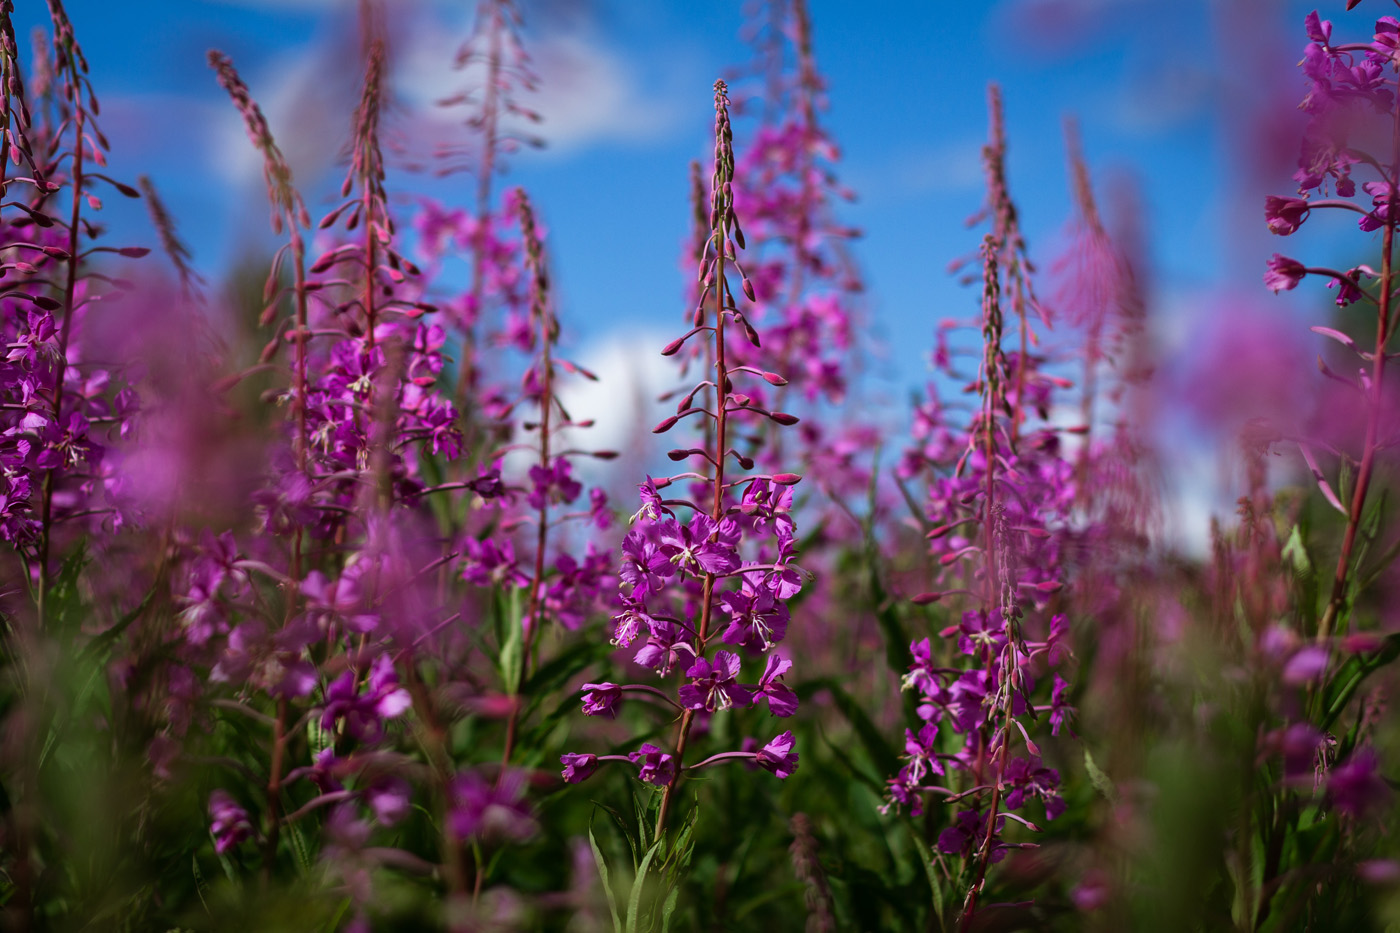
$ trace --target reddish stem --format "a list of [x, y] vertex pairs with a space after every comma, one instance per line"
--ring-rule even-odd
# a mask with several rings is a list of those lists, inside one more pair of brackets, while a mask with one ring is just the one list
[[[1383, 238], [1376, 345], [1373, 361], [1365, 442], [1348, 516], [1348, 520], [1329, 603], [1319, 624], [1317, 640], [1323, 643], [1329, 638], [1344, 603], [1355, 542], [1374, 469], [1378, 443], [1386, 354], [1385, 350], [1389, 335], [1392, 300], [1393, 249], [1396, 222], [1388, 219], [1383, 232]], [[1400, 110], [1397, 110], [1393, 122], [1392, 143], [1396, 161], [1400, 163]], [[1397, 188], [1396, 177], [1400, 172], [1400, 164], [1393, 164], [1389, 175], [1390, 197], [1395, 198]]]

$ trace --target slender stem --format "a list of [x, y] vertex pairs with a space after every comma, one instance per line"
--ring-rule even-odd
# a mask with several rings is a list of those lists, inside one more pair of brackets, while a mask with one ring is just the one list
[[[556, 326], [548, 305], [541, 251], [528, 202], [521, 191], [522, 232], [527, 242], [528, 259], [533, 275], [531, 294], [541, 342], [539, 401], [540, 421], [539, 467], [547, 477], [552, 475], [551, 452], [551, 433], [552, 413], [555, 402], [553, 388], [552, 344], [556, 336]], [[526, 613], [521, 665], [522, 681], [528, 675], [536, 634], [542, 623], [541, 612], [546, 550], [548, 541], [550, 480], [546, 479], [546, 486], [537, 509], [536, 553]], [[521, 706], [518, 700], [519, 685], [510, 685], [513, 699], [508, 723], [498, 783], [504, 780], [516, 737]]]
[[264, 884], [270, 884], [276, 859], [281, 821], [281, 792], [287, 735], [288, 701], [285, 696], [278, 699], [277, 716], [274, 727], [269, 777], [266, 788], [267, 800], [267, 829], [264, 840], [262, 875]]
[[[80, 261], [79, 246], [81, 207], [84, 191], [85, 124], [86, 114], [81, 102], [80, 76], [73, 50], [69, 49], [66, 57], [69, 81], [73, 90], [73, 135], [70, 218], [68, 228], [68, 262], [64, 287], [63, 314], [58, 326], [59, 347], [51, 398], [55, 425], [61, 428], [63, 387], [66, 374], [68, 345], [71, 334]], [[51, 585], [50, 555], [52, 523], [52, 506], [56, 466], [45, 471], [40, 508], [40, 535], [38, 556], [40, 579], [37, 603], [37, 612], [40, 629], [46, 625], [47, 595]]]
[[[729, 239], [729, 219], [733, 199], [727, 190], [731, 172], [732, 151], [723, 136], [729, 132], [727, 111], [721, 109], [717, 129], [719, 133], [712, 198], [714, 209], [714, 276], [716, 325], [714, 331], [715, 396], [716, 400], [713, 494], [710, 516], [718, 524], [724, 513], [724, 452], [729, 444], [727, 432], [729, 380], [725, 348], [726, 309], [734, 302], [725, 277], [726, 246]], [[694, 710], [687, 710], [682, 716], [676, 741], [675, 772], [664, 789], [656, 826], [656, 837], [662, 836], [684, 765], [684, 754], [694, 716]], [[712, 609], [715, 575], [706, 572], [702, 587], [700, 618], [695, 644], [697, 658], [704, 655]]]
[[[472, 314], [479, 318], [485, 290], [485, 256], [489, 227], [492, 186], [497, 146], [500, 74], [502, 63], [502, 35], [505, 25], [501, 0], [490, 0], [489, 46], [481, 121], [481, 160], [478, 170], [476, 197], [476, 226], [473, 239], [472, 276]], [[475, 322], [464, 328], [462, 356], [458, 372], [457, 395], [462, 413], [467, 412], [469, 397], [474, 392], [478, 376], [475, 362], [476, 342], [476, 328]]]
[[[464, 922], [456, 920], [460, 911], [454, 908], [453, 901], [462, 902], [467, 898], [468, 884], [461, 843], [446, 821], [449, 804], [448, 791], [452, 773], [452, 762], [447, 747], [445, 730], [437, 714], [431, 695], [419, 675], [417, 663], [407, 658], [405, 665], [405, 686], [410, 695], [415, 715], [422, 727], [420, 734], [426, 747], [427, 756], [431, 765], [439, 822], [442, 827], [439, 843], [444, 875], [449, 894], [448, 916], [450, 933], [465, 933], [469, 929]], [[480, 870], [478, 865], [478, 885], [480, 881]]]
[[[1319, 624], [1317, 640], [1322, 643], [1331, 636], [1345, 601], [1355, 542], [1374, 468], [1378, 444], [1386, 354], [1385, 350], [1390, 330], [1390, 319], [1393, 297], [1392, 293], [1393, 251], [1396, 223], [1395, 219], [1388, 219], [1384, 228], [1378, 309], [1376, 346], [1373, 359], [1367, 425], [1362, 457], [1350, 506], [1347, 525], [1334, 579], [1330, 601]], [[1400, 108], [1393, 117], [1392, 140], [1394, 159], [1388, 180], [1392, 200], [1397, 196], [1397, 177], [1400, 173]]]
[[[1007, 545], [998, 536], [998, 509], [996, 501], [996, 420], [1001, 401], [1001, 342], [1003, 331], [999, 300], [1000, 283], [997, 259], [1000, 245], [993, 236], [987, 236], [983, 246], [984, 268], [983, 319], [984, 351], [981, 427], [985, 474], [983, 523], [984, 529], [984, 611], [990, 614], [994, 607], [1002, 607], [1000, 553]], [[979, 849], [977, 875], [967, 894], [961, 922], [963, 931], [969, 928], [990, 859], [1000, 801], [1001, 777], [1005, 769], [1013, 704], [1014, 640], [1011, 636], [1012, 619], [1004, 611], [1002, 622], [1007, 629], [1008, 639], [1000, 658], [1001, 675], [998, 686], [1004, 698], [1003, 724], [1000, 730], [1001, 741], [992, 779], [988, 781], [984, 772], [978, 775], [982, 781], [994, 785], [983, 841]], [[998, 730], [994, 726], [989, 739], [996, 740]]]

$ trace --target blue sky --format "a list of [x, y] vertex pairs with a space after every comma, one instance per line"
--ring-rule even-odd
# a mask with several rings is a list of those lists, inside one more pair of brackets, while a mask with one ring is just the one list
[[[1187, 349], [1194, 329], [1222, 293], [1275, 302], [1279, 315], [1297, 314], [1300, 303], [1263, 294], [1260, 276], [1273, 243], [1261, 221], [1263, 193], [1286, 193], [1299, 122], [1301, 19], [1313, 5], [1281, 0], [1005, 0], [974, 2], [810, 0], [817, 61], [831, 88], [826, 124], [843, 150], [842, 179], [861, 195], [841, 216], [866, 232], [855, 250], [869, 281], [872, 334], [884, 349], [871, 388], [898, 406], [926, 377], [925, 355], [937, 320], [966, 313], [976, 298], [945, 274], [946, 263], [976, 246], [977, 235], [962, 225], [982, 199], [977, 152], [986, 132], [985, 87], [999, 81], [1006, 99], [1011, 182], [1034, 253], [1047, 264], [1069, 211], [1061, 120], [1076, 115], [1095, 174], [1134, 179], [1148, 235], [1159, 339], [1168, 353]], [[713, 78], [746, 59], [740, 3], [701, 4], [690, 0], [524, 0], [527, 42], [545, 72], [546, 150], [518, 155], [501, 183], [526, 185], [547, 225], [565, 325], [579, 344], [596, 345], [614, 332], [667, 334], [675, 328], [681, 291], [676, 255], [687, 224], [686, 164], [707, 151]], [[354, 32], [355, 0], [147, 0], [139, 6], [70, 0], [69, 11], [92, 67], [119, 178], [152, 175], [207, 276], [215, 281], [252, 248], [272, 248], [256, 161], [203, 56], [213, 46], [233, 56], [291, 158], [313, 214], [339, 172], [335, 156], [347, 132], [355, 63], [343, 50]], [[390, 3], [404, 112], [428, 110], [451, 52], [469, 30], [471, 3]], [[129, 242], [153, 242], [141, 210], [110, 200], [110, 224]], [[471, 203], [471, 180], [463, 176], [429, 187], [443, 200]], [[1335, 2], [1321, 7], [1351, 31], [1364, 31], [1369, 20]], [[422, 179], [396, 174], [389, 187], [421, 189]], [[39, 15], [40, 4], [25, 3], [19, 17]]]

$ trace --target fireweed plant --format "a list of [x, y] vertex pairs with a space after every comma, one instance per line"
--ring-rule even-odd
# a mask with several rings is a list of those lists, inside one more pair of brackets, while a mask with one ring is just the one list
[[[1039, 371], [1039, 360], [1028, 352], [1029, 266], [1005, 175], [1005, 146], [999, 92], [991, 91], [991, 139], [982, 152], [989, 193], [985, 213], [992, 225], [982, 244], [981, 356], [966, 392], [977, 401], [963, 425], [946, 419], [936, 402], [930, 407], [924, 443], [905, 458], [904, 468], [932, 471], [925, 517], [943, 588], [914, 597], [915, 603], [962, 601], [961, 621], [940, 631], [940, 643], [925, 637], [909, 645], [913, 661], [903, 685], [918, 694], [920, 727], [906, 730], [905, 765], [889, 782], [890, 803], [920, 817], [931, 794], [945, 814], [935, 841], [943, 877], [930, 876], [933, 884], [963, 891], [962, 927], [974, 922], [989, 867], [1012, 849], [1035, 845], [1003, 838], [1009, 820], [1037, 833], [1040, 825], [1020, 812], [1036, 803], [1051, 821], [1064, 812], [1057, 771], [1044, 765], [1031, 732], [1046, 712], [1052, 736], [1059, 734], [1070, 712], [1066, 704], [1068, 682], [1055, 671], [1050, 696], [1036, 702], [1037, 683], [1068, 657], [1068, 620], [1052, 603], [1066, 581], [1060, 542], [1073, 494], [1071, 467], [1061, 455], [1059, 433], [1045, 422], [1056, 382]], [[951, 351], [939, 361], [952, 375], [961, 361]], [[1003, 301], [1015, 314], [1008, 329]]]
[[103, 228], [95, 221], [104, 188], [134, 198], [139, 192], [103, 173], [108, 145], [96, 119], [99, 109], [86, 60], [62, 3], [48, 3], [51, 32], [39, 35], [45, 55], [44, 93], [52, 102], [36, 114], [30, 107], [12, 19], [13, 3], [0, 3], [0, 119], [6, 163], [0, 169], [0, 234], [3, 238], [0, 295], [0, 328], [6, 351], [0, 362], [0, 538], [11, 548], [5, 559], [7, 601], [25, 592], [28, 605], [6, 616], [5, 675], [14, 685], [7, 698], [4, 781], [12, 790], [4, 814], [6, 895], [1, 921], [15, 929], [26, 930], [46, 894], [45, 864], [61, 847], [60, 827], [46, 817], [51, 800], [41, 771], [48, 724], [67, 711], [43, 686], [54, 671], [53, 640], [76, 635], [79, 622], [69, 599], [88, 552], [104, 551], [131, 516], [119, 497], [121, 478], [109, 454], [134, 427], [141, 407], [130, 372], [89, 344], [93, 315], [124, 283], [93, 268], [104, 253], [140, 258], [146, 248], [96, 245]]
[[[511, 0], [491, 0], [479, 4], [473, 33], [458, 51], [452, 65], [472, 79], [467, 86], [437, 103], [449, 111], [467, 110], [463, 123], [466, 141], [441, 143], [432, 153], [441, 176], [471, 171], [476, 179], [473, 211], [449, 210], [435, 202], [425, 200], [415, 221], [421, 235], [421, 248], [436, 262], [446, 257], [454, 245], [471, 253], [470, 291], [444, 306], [461, 337], [457, 370], [457, 395], [462, 405], [480, 405], [478, 398], [499, 398], [494, 392], [480, 392], [481, 362], [478, 358], [481, 325], [486, 324], [494, 335], [518, 334], [529, 329], [519, 253], [522, 245], [504, 236], [514, 219], [512, 205], [494, 206], [494, 179], [504, 166], [504, 158], [524, 145], [540, 147], [544, 141], [519, 126], [539, 123], [540, 116], [520, 102], [520, 94], [537, 90], [539, 82], [521, 36], [522, 19]], [[493, 313], [502, 307], [508, 312], [506, 321], [494, 320]]]
[[[1333, 403], [1350, 412], [1346, 424], [1296, 436], [1274, 425], [1258, 425], [1246, 438], [1249, 492], [1240, 500], [1240, 532], [1215, 544], [1218, 585], [1237, 591], [1236, 602], [1249, 624], [1255, 668], [1266, 700], [1260, 715], [1259, 756], [1269, 760], [1268, 783], [1248, 793], [1263, 861], [1240, 839], [1231, 861], [1262, 876], [1236, 893], [1235, 909], [1262, 925], [1312, 924], [1329, 915], [1362, 919], [1352, 897], [1377, 869], [1376, 856], [1392, 848], [1370, 818], [1386, 810], [1393, 799], [1377, 745], [1387, 738], [1379, 711], [1390, 686], [1375, 676], [1394, 661], [1400, 646], [1377, 625], [1379, 606], [1365, 594], [1390, 574], [1395, 551], [1383, 529], [1388, 491], [1377, 482], [1393, 428], [1386, 366], [1395, 325], [1395, 202], [1400, 181], [1400, 106], [1396, 96], [1400, 23], [1394, 16], [1381, 16], [1363, 42], [1335, 42], [1332, 23], [1313, 12], [1303, 22], [1308, 41], [1301, 64], [1308, 90], [1298, 108], [1307, 116], [1296, 173], [1297, 196], [1269, 196], [1264, 206], [1268, 230], [1283, 237], [1297, 232], [1315, 210], [1355, 212], [1363, 233], [1380, 233], [1379, 269], [1364, 262], [1345, 270], [1312, 266], [1276, 253], [1267, 263], [1264, 284], [1276, 292], [1295, 288], [1308, 275], [1325, 277], [1339, 311], [1339, 327], [1317, 326], [1311, 330], [1340, 344], [1349, 361], [1335, 370], [1319, 357], [1319, 368], [1344, 395]], [[1325, 509], [1340, 514], [1343, 523], [1334, 568], [1327, 572], [1310, 515], [1264, 486], [1268, 448], [1286, 439], [1297, 445]], [[1299, 842], [1309, 831], [1327, 848], [1335, 867], [1324, 874], [1336, 888], [1323, 897], [1299, 889]], [[1329, 479], [1319, 452], [1337, 461], [1335, 478]], [[1290, 565], [1296, 577], [1292, 588], [1285, 583]], [[1358, 186], [1371, 203], [1358, 204]]]
[[[585, 715], [613, 717], [625, 694], [657, 699], [677, 711], [676, 733], [669, 749], [647, 742], [625, 755], [565, 754], [563, 778], [570, 783], [586, 780], [604, 762], [625, 762], [636, 768], [638, 780], [657, 787], [654, 828], [642, 838], [650, 843], [634, 884], [640, 886], [654, 858], [661, 857], [655, 870], [674, 892], [676, 877], [690, 859], [687, 843], [700, 806], [694, 805], [676, 837], [666, 835], [683, 777], [725, 761], [752, 761], [782, 779], [796, 771], [799, 758], [791, 731], [782, 731], [755, 750], [725, 750], [687, 764], [686, 755], [697, 719], [765, 702], [773, 716], [788, 717], [797, 712], [797, 698], [783, 680], [793, 663], [776, 652], [790, 621], [785, 602], [802, 588], [801, 571], [792, 563], [795, 529], [790, 515], [792, 488], [801, 478], [789, 472], [734, 478], [736, 470], [753, 470], [753, 460], [732, 447], [734, 424], [766, 419], [782, 426], [797, 422], [792, 415], [763, 408], [736, 386], [735, 378], [782, 386], [783, 376], [751, 365], [729, 365], [729, 351], [735, 330], [754, 348], [761, 338], [739, 306], [728, 282], [731, 268], [741, 276], [743, 294], [752, 303], [754, 291], [736, 258], [745, 241], [736, 211], [732, 183], [735, 165], [726, 83], [715, 82], [715, 153], [710, 185], [710, 234], [703, 252], [702, 288], [689, 331], [663, 348], [663, 355], [678, 354], [691, 339], [713, 341], [713, 376], [698, 383], [677, 405], [677, 412], [653, 429], [661, 435], [692, 416], [714, 422], [705, 447], [677, 448], [668, 453], [673, 461], [700, 460], [702, 472], [688, 471], [641, 484], [641, 506], [623, 543], [623, 610], [615, 619], [613, 642], [625, 648], [645, 638], [634, 660], [662, 676], [683, 674], [674, 696], [647, 684], [588, 683], [583, 686], [582, 705]], [[758, 682], [742, 682], [742, 652], [765, 659]], [[661, 491], [688, 479], [689, 494], [668, 499]]]
[[[528, 775], [511, 767], [512, 751], [532, 704], [521, 690], [533, 685], [540, 629], [550, 622], [574, 629], [591, 613], [612, 559], [591, 542], [578, 560], [557, 544], [559, 523], [582, 519], [604, 528], [610, 520], [604, 495], [592, 490], [584, 510], [553, 511], [578, 499], [583, 488], [571, 476], [571, 459], [582, 452], [558, 448], [555, 435], [574, 424], [556, 396], [557, 370], [590, 374], [552, 352], [560, 330], [551, 305], [541, 234], [523, 190], [510, 197], [524, 247], [530, 314], [512, 344], [535, 355], [525, 371], [518, 400], [503, 404], [496, 416], [509, 419], [521, 405], [538, 413], [519, 427], [537, 435], [536, 456], [525, 489], [508, 483], [494, 466], [471, 480], [425, 484], [463, 454], [453, 403], [437, 391], [447, 333], [423, 320], [438, 308], [422, 300], [421, 271], [398, 250], [379, 143], [386, 48], [371, 30], [363, 92], [353, 122], [349, 169], [338, 203], [319, 224], [318, 257], [303, 271], [305, 216], [265, 122], [225, 58], [210, 57], [264, 155], [274, 208], [291, 234], [292, 279], [293, 317], [263, 353], [270, 360], [279, 343], [293, 347], [292, 442], [274, 489], [266, 492], [268, 530], [288, 541], [286, 580], [302, 581], [285, 608], [282, 633], [269, 639], [259, 623], [235, 627], [212, 679], [222, 682], [270, 669], [283, 679], [268, 689], [276, 698], [263, 846], [264, 874], [275, 865], [280, 829], [324, 808], [325, 855], [365, 918], [369, 867], [381, 864], [439, 876], [447, 889], [450, 928], [471, 929], [489, 867], [505, 843], [529, 839], [537, 829], [523, 796]], [[354, 814], [368, 810], [379, 827], [396, 827], [409, 811], [416, 781], [425, 786], [440, 837], [436, 865], [407, 850], [367, 847], [371, 825]], [[469, 597], [450, 610], [449, 564], [463, 581], [493, 593], [492, 638], [500, 692], [486, 690], [460, 622], [481, 615], [480, 602]], [[484, 527], [434, 547], [425, 502], [460, 491], [477, 503]], [[450, 740], [464, 713], [505, 719], [503, 751], [493, 767]], [[292, 701], [306, 698], [317, 729], [299, 767], [288, 769]], [[230, 796], [211, 798], [212, 832], [225, 850], [248, 835], [251, 820], [234, 818]], [[404, 758], [384, 724], [412, 713], [425, 761]], [[310, 781], [319, 792], [283, 817], [275, 801], [291, 781]], [[277, 261], [267, 291], [269, 320], [280, 296]], [[567, 658], [547, 675], [560, 680], [581, 665]], [[294, 400], [304, 372], [309, 397], [304, 407]], [[502, 447], [483, 460], [497, 464], [512, 451]]]
[[[549, 203], [496, 182], [504, 160], [533, 140], [527, 93], [539, 86], [513, 2], [482, 0], [443, 105], [460, 123], [443, 142], [398, 137], [392, 49], [378, 4], [363, 3], [341, 178], [294, 178], [271, 125], [228, 56], [208, 60], [263, 166], [274, 243], [224, 283], [202, 283], [161, 178], [130, 188], [110, 177], [94, 80], [62, 3], [22, 50], [11, 0], [0, 0], [0, 540], [0, 929], [12, 930], [940, 930], [1382, 930], [1400, 918], [1395, 778], [1392, 490], [1394, 265], [1400, 23], [1384, 15], [1354, 43], [1317, 14], [1307, 17], [1299, 191], [1265, 203], [1273, 232], [1316, 237], [1315, 210], [1357, 215], [1368, 238], [1336, 269], [1275, 255], [1264, 282], [1278, 292], [1320, 275], [1331, 285], [1319, 416], [1293, 424], [1245, 422], [1238, 514], [1217, 520], [1200, 557], [1170, 551], [1160, 529], [1151, 428], [1176, 401], [1151, 374], [1146, 215], [1107, 189], [1070, 130], [1072, 217], [1061, 256], [1037, 269], [1008, 182], [1006, 127], [993, 89], [980, 248], [957, 264], [977, 286], [968, 314], [938, 310], [930, 387], [898, 429], [858, 412], [863, 307], [810, 13], [799, 0], [766, 0], [744, 13], [753, 64], [715, 87], [714, 162], [692, 170], [684, 332], [661, 351], [687, 373], [657, 434], [678, 437], [668, 476], [589, 448], [570, 383], [597, 377], [570, 359], [568, 299], [550, 273], [566, 240], [548, 235]], [[143, 197], [166, 261], [133, 263], [146, 249], [105, 244], [102, 196]], [[461, 180], [465, 207], [426, 199], [417, 165]], [[601, 489], [641, 481], [639, 509], [619, 523]], [[904, 452], [892, 470], [876, 467], [880, 448]]]

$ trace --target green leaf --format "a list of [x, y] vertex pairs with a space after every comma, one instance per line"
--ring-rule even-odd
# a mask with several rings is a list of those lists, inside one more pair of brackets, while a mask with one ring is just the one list
[[845, 748], [831, 741], [824, 730], [819, 734], [823, 742], [840, 764], [844, 766], [851, 775], [868, 787], [878, 796], [884, 793], [885, 787], [883, 781], [859, 767], [852, 761]]
[[314, 864], [308, 843], [299, 826], [295, 823], [289, 823], [288, 828], [288, 835], [301, 874], [304, 878], [311, 870]]
[[505, 692], [513, 697], [519, 692], [523, 668], [523, 638], [521, 592], [520, 588], [511, 588], [508, 595], [504, 623], [504, 641], [501, 646], [499, 665]]
[[670, 890], [663, 905], [662, 916], [662, 933], [669, 933], [670, 919], [676, 908], [678, 901], [680, 890], [679, 885], [673, 885]]
[[1091, 783], [1110, 803], [1116, 803], [1118, 799], [1116, 787], [1110, 777], [1100, 769], [1087, 746], [1084, 750], [1084, 759], [1085, 767]]
[[612, 881], [608, 881], [608, 865], [603, 858], [602, 850], [598, 848], [598, 839], [594, 839], [594, 821], [589, 817], [588, 824], [588, 845], [594, 852], [594, 862], [598, 863], [598, 876], [603, 882], [603, 894], [608, 895], [608, 908], [613, 916], [613, 933], [622, 933], [622, 921], [617, 914], [617, 899], [612, 891]]
[[308, 744], [313, 758], [318, 754], [334, 745], [335, 738], [333, 732], [325, 729], [321, 726], [320, 717], [313, 716], [307, 720], [306, 728]]
[[817, 692], [824, 689], [829, 692], [836, 707], [850, 723], [879, 773], [885, 775], [895, 774], [899, 770], [898, 757], [880, 729], [876, 726], [856, 700], [841, 686], [828, 677], [805, 682], [798, 685], [796, 691], [800, 699], [804, 702]]
[[1300, 527], [1294, 524], [1281, 551], [1281, 557], [1286, 561], [1292, 564], [1295, 574], [1302, 578], [1311, 577], [1314, 573], [1314, 568], [1303, 540]]
[[116, 641], [125, 630], [149, 608], [158, 593], [168, 589], [168, 580], [158, 578], [156, 583], [145, 594], [140, 602], [110, 627], [92, 638], [78, 654], [80, 660], [99, 656]]
[[651, 862], [663, 843], [664, 837], [657, 839], [648, 850], [637, 871], [629, 898], [626, 923], [626, 933], [638, 933], [641, 913], [641, 903], [644, 893], [645, 881]]
[[593, 800], [594, 805], [610, 815], [618, 827], [631, 850], [634, 872], [638, 863], [639, 847], [633, 831], [621, 813], [611, 806]]
[[208, 885], [199, 867], [197, 855], [192, 855], [192, 869], [196, 892], [207, 914], [212, 917], [212, 913], [209, 908], [205, 895]]
[[918, 852], [931, 891], [934, 913], [940, 930], [944, 929], [944, 920], [945, 900], [943, 890], [933, 863], [933, 855], [930, 848], [916, 827], [910, 826], [910, 833]]
[[593, 664], [606, 658], [616, 649], [608, 643], [589, 640], [571, 646], [559, 655], [537, 669], [525, 682], [521, 691], [535, 698], [546, 695], [559, 688], [581, 671]]

